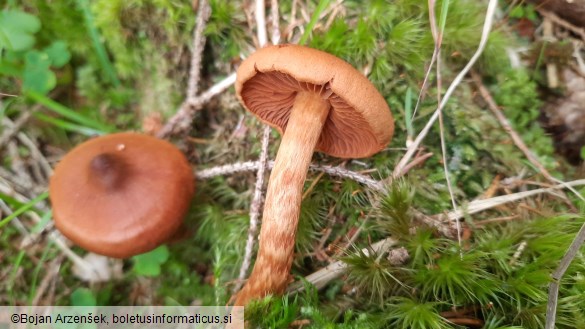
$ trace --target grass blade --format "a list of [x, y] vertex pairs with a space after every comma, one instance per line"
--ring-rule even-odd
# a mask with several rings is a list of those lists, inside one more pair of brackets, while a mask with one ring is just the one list
[[412, 104], [412, 89], [413, 88], [409, 87], [408, 88], [405, 95], [405, 103], [404, 107], [405, 115], [405, 123], [407, 132], [407, 136], [408, 136], [410, 141], [414, 135], [413, 121]]
[[447, 16], [450, 2], [449, 0], [444, 0], [442, 3], [441, 12], [439, 20], [439, 33], [441, 37], [441, 40], [445, 29], [446, 21]]
[[305, 45], [309, 37], [323, 10], [329, 5], [330, 1], [331, 0], [320, 0], [311, 17], [310, 21], [306, 27], [304, 32], [299, 42], [300, 45]]
[[82, 12], [84, 19], [86, 27], [102, 68], [107, 78], [115, 87], [119, 87], [121, 84], [117, 76], [117, 74], [113, 66], [108, 57], [107, 52], [105, 48], [100, 39], [99, 31], [94, 23], [93, 17], [88, 0], [77, 0], [77, 3]]
[[34, 116], [39, 119], [43, 121], [56, 126], [62, 129], [69, 131], [76, 132], [83, 135], [91, 137], [98, 135], [103, 135], [107, 132], [104, 131], [86, 127], [48, 116], [42, 113], [35, 113]]
[[49, 257], [49, 252], [52, 248], [54, 243], [53, 241], [49, 241], [45, 247], [40, 259], [33, 272], [32, 281], [30, 288], [29, 297], [29, 305], [31, 305], [37, 292], [37, 286], [38, 278], [40, 273], [47, 261], [48, 255]]
[[12, 221], [13, 219], [32, 208], [34, 205], [48, 197], [48, 192], [44, 192], [35, 198], [31, 200], [15, 211], [10, 215], [0, 220], [0, 228], [1, 228]]
[[13, 266], [12, 272], [8, 280], [7, 287], [8, 292], [10, 300], [12, 301], [10, 305], [15, 305], [15, 302], [14, 304], [15, 299], [13, 290], [14, 284], [16, 280], [18, 274], [18, 270], [21, 265], [25, 255], [25, 251], [24, 250], [20, 250], [12, 266]]
[[71, 109], [41, 94], [31, 91], [26, 92], [26, 96], [32, 100], [44, 106], [48, 109], [60, 115], [77, 123], [85, 126], [90, 127], [103, 132], [111, 132], [115, 130], [114, 128], [100, 122], [78, 113]]

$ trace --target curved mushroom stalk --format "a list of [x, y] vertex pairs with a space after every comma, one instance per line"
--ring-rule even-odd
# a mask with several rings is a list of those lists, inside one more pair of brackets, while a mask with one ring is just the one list
[[283, 294], [288, 282], [292, 261], [303, 187], [312, 155], [315, 150], [334, 156], [345, 158], [366, 157], [378, 152], [388, 144], [393, 132], [393, 119], [387, 104], [368, 79], [346, 62], [332, 55], [307, 47], [292, 45], [281, 45], [262, 48], [242, 62], [237, 73], [236, 88], [237, 96], [246, 109], [253, 113], [261, 120], [271, 125], [284, 134], [269, 182], [261, 230], [258, 256], [249, 280], [242, 290], [235, 297], [235, 305], [245, 305], [252, 299], [261, 298], [269, 294]]
[[302, 191], [312, 156], [328, 114], [330, 106], [328, 102], [322, 98], [320, 94], [307, 91], [302, 91], [297, 94], [269, 181], [260, 236], [258, 256], [253, 270], [246, 285], [236, 296], [235, 305], [245, 305], [252, 299], [274, 293], [279, 294], [283, 293], [288, 283], [289, 273], [292, 264], [296, 234], [302, 198]]

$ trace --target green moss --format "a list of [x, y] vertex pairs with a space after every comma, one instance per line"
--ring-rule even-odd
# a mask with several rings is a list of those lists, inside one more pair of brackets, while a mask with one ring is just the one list
[[[260, 300], [246, 309], [251, 324], [268, 328], [285, 328], [299, 324], [307, 328], [456, 328], [446, 319], [449, 310], [470, 310], [465, 315], [485, 322], [484, 328], [542, 328], [549, 278], [584, 219], [580, 216], [557, 216], [568, 210], [564, 202], [548, 196], [524, 201], [533, 211], [519, 211], [514, 204], [465, 217], [470, 235], [459, 245], [420, 222], [419, 213], [440, 214], [453, 209], [440, 156], [439, 129], [433, 126], [417, 157], [429, 151], [435, 155], [409, 169], [408, 177], [389, 186], [385, 196], [351, 180], [310, 172], [304, 189], [311, 188], [302, 205], [292, 276], [303, 277], [339, 259], [338, 252], [352, 240], [352, 247], [342, 252], [348, 272], [319, 292], [307, 282], [303, 293]], [[92, 43], [78, 0], [44, 3], [25, 0], [9, 4], [37, 16], [41, 23], [34, 48], [37, 52], [62, 39], [71, 55], [69, 62], [53, 70], [56, 76], [55, 99], [70, 108], [122, 129], [139, 128], [141, 117], [152, 111], [172, 115], [184, 97], [189, 69], [191, 40], [196, 14], [191, 3], [162, 0], [99, 0], [90, 2], [94, 27], [120, 85], [116, 86], [103, 70], [104, 58]], [[415, 0], [345, 0], [327, 27], [332, 10], [325, 8], [312, 33], [305, 33], [311, 46], [328, 51], [352, 63], [376, 85], [390, 105], [396, 122], [394, 141], [372, 158], [340, 162], [319, 153], [314, 162], [337, 165], [380, 179], [388, 177], [404, 152], [407, 125], [414, 135], [421, 130], [437, 106], [436, 71], [432, 71], [416, 117], [409, 120], [435, 45], [429, 27], [427, 2]], [[54, 298], [55, 304], [70, 304], [71, 291], [89, 291], [98, 304], [129, 305], [146, 285], [154, 303], [169, 305], [224, 305], [232, 294], [233, 280], [238, 276], [248, 232], [248, 214], [256, 173], [250, 172], [198, 182], [198, 191], [186, 223], [187, 238], [169, 246], [169, 258], [160, 266], [161, 274], [146, 278], [131, 272], [127, 261], [124, 278], [90, 286], [73, 276], [70, 261], [63, 262]], [[498, 177], [517, 177], [528, 166], [525, 158], [479, 98], [474, 87], [463, 81], [443, 111], [448, 168], [457, 205], [464, 210], [468, 201], [483, 195]], [[514, 128], [547, 166], [569, 180], [572, 171], [561, 172], [554, 164], [551, 144], [537, 124], [541, 102], [534, 71], [509, 70], [506, 48], [514, 45], [507, 21], [500, 21], [489, 37], [489, 43], [475, 69], [481, 75]], [[231, 88], [196, 113], [192, 137], [181, 140], [198, 168], [256, 159], [260, 152], [261, 126], [256, 119], [245, 115]], [[205, 88], [234, 70], [234, 65], [252, 49], [255, 31], [248, 28], [242, 1], [211, 0], [212, 14], [205, 31], [208, 41], [203, 53], [201, 88]], [[18, 250], [22, 236], [10, 225], [0, 233], [0, 304], [25, 304], [36, 291], [45, 265], [59, 255], [53, 249], [45, 250], [45, 239], [25, 250]], [[442, 1], [436, 2], [437, 20], [447, 13], [441, 52], [441, 81], [444, 89], [478, 48], [486, 3], [464, 0], [450, 2], [444, 14]], [[558, 319], [558, 328], [585, 328], [585, 261], [580, 253], [562, 281]], [[34, 136], [50, 159], [86, 137], [32, 121], [22, 130]], [[393, 249], [361, 251], [373, 243], [389, 236], [410, 255], [400, 263], [390, 256]], [[3, 98], [2, 114], [14, 119], [32, 106], [24, 100]], [[3, 152], [3, 166], [8, 170], [22, 158], [32, 167], [34, 153], [17, 149], [17, 159]], [[292, 1], [280, 1], [281, 33], [291, 22]], [[0, 83], [6, 91], [18, 91], [23, 79], [15, 73]], [[281, 136], [272, 131], [269, 155], [274, 158]], [[487, 225], [481, 220], [519, 214], [508, 222]], [[296, 7], [306, 6], [309, 16], [320, 1], [309, 1]], [[286, 37], [299, 38], [302, 30], [296, 28]], [[63, 55], [63, 45], [49, 49]], [[567, 50], [560, 43], [549, 50]], [[539, 56], [548, 50], [537, 44]], [[549, 218], [538, 218], [543, 209]], [[9, 61], [16, 55], [3, 53]], [[537, 180], [531, 171], [525, 176]]]

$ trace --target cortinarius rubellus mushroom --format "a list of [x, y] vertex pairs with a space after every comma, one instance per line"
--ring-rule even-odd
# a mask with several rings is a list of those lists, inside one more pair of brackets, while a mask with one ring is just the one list
[[393, 118], [387, 103], [368, 79], [346, 62], [328, 53], [297, 45], [280, 45], [262, 48], [243, 61], [237, 72], [236, 90], [238, 98], [244, 107], [264, 122], [276, 128], [283, 135], [268, 185], [260, 235], [258, 256], [252, 272], [245, 286], [235, 297], [235, 305], [245, 305], [252, 299], [261, 298], [269, 294], [283, 294], [289, 279], [289, 272], [292, 264], [294, 244], [301, 202], [302, 190], [314, 150], [342, 158], [356, 158], [367, 157], [382, 150], [390, 141], [394, 130]]
[[56, 167], [50, 182], [49, 190], [56, 227], [67, 237], [75, 243], [92, 252], [112, 257], [125, 258], [151, 250], [168, 240], [180, 226], [189, 206], [194, 190], [194, 178], [192, 169], [185, 157], [176, 147], [165, 141], [149, 136], [136, 133], [118, 133], [95, 138], [81, 144], [65, 155]]

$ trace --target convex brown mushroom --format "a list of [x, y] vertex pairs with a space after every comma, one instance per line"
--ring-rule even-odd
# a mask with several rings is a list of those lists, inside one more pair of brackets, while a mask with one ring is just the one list
[[192, 169], [184, 155], [173, 145], [160, 139], [137, 133], [118, 133], [95, 138], [79, 145], [63, 157], [56, 167], [50, 182], [49, 190], [56, 227], [67, 237], [75, 243], [92, 252], [112, 257], [123, 258], [146, 252], [167, 241], [181, 225], [183, 217], [187, 213], [194, 190], [194, 178]]
[[251, 274], [245, 286], [235, 297], [235, 305], [245, 305], [252, 299], [261, 298], [269, 294], [282, 294], [288, 284], [302, 195], [302, 190], [312, 156], [315, 150], [341, 158], [360, 158], [370, 156], [380, 151], [390, 142], [394, 128], [393, 118], [387, 103], [368, 79], [346, 62], [328, 53], [297, 45], [281, 45], [262, 48], [243, 61], [237, 72], [236, 90], [238, 98], [244, 107], [264, 122], [276, 128], [283, 135], [268, 185], [260, 235], [258, 256]]

